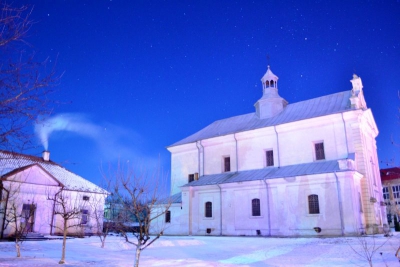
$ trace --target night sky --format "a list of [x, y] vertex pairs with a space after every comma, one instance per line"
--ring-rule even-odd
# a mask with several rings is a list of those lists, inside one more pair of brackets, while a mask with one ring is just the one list
[[[36, 52], [36, 59], [41, 60], [49, 57], [59, 73], [64, 73], [52, 98], [61, 102], [54, 110], [51, 122], [60, 129], [51, 134], [48, 142], [52, 160], [96, 183], [102, 179], [98, 168], [114, 164], [118, 160], [152, 167], [159, 162], [167, 173], [170, 168], [170, 155], [166, 147], [219, 119], [254, 112], [254, 104], [262, 95], [261, 78], [270, 64], [272, 70], [279, 78], [278, 87], [280, 96], [291, 103], [351, 89], [350, 81], [354, 72], [362, 78], [367, 105], [371, 108], [380, 132], [377, 141], [379, 160], [385, 162], [393, 160], [400, 166], [399, 148], [391, 142], [400, 143], [399, 127], [400, 51], [400, 1], [393, 0], [379, 1], [137, 1], [29, 0], [15, 1], [13, 5], [28, 4], [34, 6], [32, 18], [35, 22], [26, 39]], [[37, 141], [38, 147], [29, 153], [40, 155], [44, 147]]]

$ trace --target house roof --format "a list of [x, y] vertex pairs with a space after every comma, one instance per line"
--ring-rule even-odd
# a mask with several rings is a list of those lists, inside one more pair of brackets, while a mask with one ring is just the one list
[[[278, 167], [269, 167], [261, 169], [244, 171], [223, 173], [210, 175], [206, 175], [202, 176], [197, 180], [184, 185], [181, 187], [194, 186], [199, 186], [223, 184], [230, 183], [263, 180], [267, 179], [285, 178], [297, 176], [339, 172], [348, 171], [352, 169], [340, 169], [339, 166], [338, 160], [328, 160], [326, 161], [320, 161], [309, 163], [300, 164]], [[349, 158], [351, 158], [350, 154]]]
[[391, 167], [393, 168], [380, 169], [381, 179], [383, 182], [388, 181], [394, 180], [396, 179], [400, 179], [400, 168], [398, 167]]
[[259, 119], [255, 112], [229, 118], [216, 121], [196, 133], [177, 142], [171, 145], [171, 147], [194, 142], [205, 139], [251, 130], [297, 121], [317, 117], [343, 112], [351, 109], [351, 105], [349, 99], [352, 95], [350, 90], [307, 100], [287, 105], [285, 109], [282, 112], [271, 118]]
[[100, 187], [78, 175], [68, 170], [56, 163], [50, 160], [49, 161], [45, 161], [40, 157], [33, 156], [16, 153], [15, 152], [3, 151], [0, 150], [0, 175], [2, 180], [4, 180], [11, 175], [19, 172], [36, 165], [40, 167], [68, 190], [81, 191], [93, 192], [98, 193], [103, 193], [107, 194], [108, 192]]

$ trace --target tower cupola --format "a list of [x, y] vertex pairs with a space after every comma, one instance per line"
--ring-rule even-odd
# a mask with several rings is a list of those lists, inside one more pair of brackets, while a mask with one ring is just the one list
[[270, 69], [269, 65], [267, 71], [261, 79], [263, 91], [262, 97], [256, 102], [255, 107], [257, 116], [261, 119], [273, 117], [279, 113], [285, 108], [288, 103], [286, 100], [279, 96], [278, 91], [278, 78]]
[[270, 69], [270, 68], [269, 64], [268, 67], [267, 71], [264, 75], [261, 80], [263, 85], [263, 91], [265, 91], [265, 89], [270, 87], [275, 88], [277, 88], [277, 84], [278, 78], [275, 74], [274, 75]]

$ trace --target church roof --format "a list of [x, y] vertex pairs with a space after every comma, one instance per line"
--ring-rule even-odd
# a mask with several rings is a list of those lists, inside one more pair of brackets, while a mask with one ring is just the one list
[[40, 167], [68, 190], [93, 192], [107, 194], [108, 192], [100, 187], [87, 180], [80, 176], [68, 170], [56, 163], [50, 160], [49, 161], [45, 161], [40, 157], [22, 154], [6, 151], [0, 151], [0, 179], [5, 180], [9, 176], [19, 172], [36, 165]]
[[252, 181], [270, 179], [294, 177], [294, 176], [311, 175], [326, 173], [330, 173], [348, 171], [339, 168], [338, 160], [329, 160], [325, 161], [318, 161], [310, 163], [299, 164], [279, 167], [269, 167], [261, 169], [216, 174], [200, 176], [198, 180], [196, 180], [182, 186], [184, 187], [189, 186], [199, 186], [223, 184], [230, 183]]
[[316, 98], [291, 104], [287, 105], [282, 112], [273, 117], [262, 119], [258, 118], [255, 112], [216, 121], [196, 133], [177, 142], [171, 145], [171, 147], [194, 142], [205, 139], [251, 130], [278, 125], [296, 121], [308, 119], [343, 112], [351, 109], [349, 98], [351, 97], [351, 90], [341, 92]]
[[167, 204], [182, 203], [182, 193], [180, 192], [175, 194], [159, 200], [158, 199], [157, 204]]

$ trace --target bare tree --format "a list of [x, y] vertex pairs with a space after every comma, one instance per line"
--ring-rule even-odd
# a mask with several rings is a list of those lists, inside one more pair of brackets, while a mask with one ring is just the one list
[[20, 194], [21, 188], [21, 183], [10, 182], [5, 185], [2, 181], [1, 188], [5, 194], [1, 195], [1, 199], [4, 203], [4, 208], [0, 210], [0, 214], [1, 213], [4, 220], [3, 225], [3, 229], [10, 228], [11, 236], [14, 238], [17, 257], [21, 257], [21, 245], [25, 237], [28, 232], [32, 231], [33, 225], [33, 220], [36, 206], [33, 193], [30, 199], [30, 204], [23, 204], [23, 199]]
[[377, 240], [376, 235], [369, 236], [365, 235], [360, 235], [355, 238], [357, 242], [357, 244], [351, 244], [348, 240], [347, 242], [351, 249], [359, 258], [367, 261], [370, 267], [374, 266], [373, 265], [373, 259], [376, 254], [380, 248], [381, 248], [390, 240], [391, 236], [386, 236], [386, 238], [383, 242], [379, 243], [378, 242], [378, 238]]
[[139, 267], [140, 253], [163, 235], [164, 226], [154, 230], [153, 228], [152, 236], [150, 236], [150, 229], [151, 223], [167, 213], [171, 203], [167, 198], [163, 198], [163, 193], [168, 191], [163, 189], [165, 178], [160, 175], [159, 170], [149, 175], [143, 170], [135, 170], [131, 165], [124, 168], [119, 164], [117, 170], [112, 176], [112, 180], [115, 182], [113, 190], [114, 212], [113, 222], [117, 231], [122, 235], [126, 242], [133, 244], [136, 248], [134, 266]]
[[48, 194], [47, 199], [53, 201], [54, 205], [54, 216], [58, 216], [61, 217], [62, 222], [60, 226], [56, 224], [54, 227], [61, 231], [63, 235], [62, 252], [61, 261], [60, 259], [59, 264], [65, 264], [66, 242], [69, 229], [76, 229], [80, 227], [83, 222], [81, 221], [87, 219], [88, 214], [83, 214], [82, 210], [83, 204], [79, 195], [74, 195], [72, 191], [65, 190], [63, 186], [58, 192], [53, 195], [50, 191]]
[[91, 213], [91, 217], [94, 221], [94, 231], [96, 235], [100, 238], [101, 244], [101, 248], [104, 248], [105, 246], [106, 239], [110, 230], [112, 230], [112, 226], [111, 224], [107, 222], [107, 216], [106, 212], [109, 210], [113, 209], [113, 202], [108, 203], [108, 201], [105, 205], [106, 207], [106, 211], [104, 208], [104, 198], [100, 196], [95, 196], [93, 200], [90, 205], [93, 212]]
[[50, 106], [52, 102], [48, 96], [59, 77], [56, 77], [54, 67], [47, 69], [48, 60], [40, 61], [36, 61], [33, 52], [28, 51], [32, 49], [25, 40], [27, 33], [33, 24], [33, 22], [30, 18], [33, 9], [26, 6], [15, 7], [3, 2], [0, 3], [0, 57], [2, 58], [0, 66], [0, 147], [4, 149], [22, 149], [27, 147], [31, 139], [31, 134], [27, 130], [30, 124], [40, 116], [48, 114], [52, 111]]

